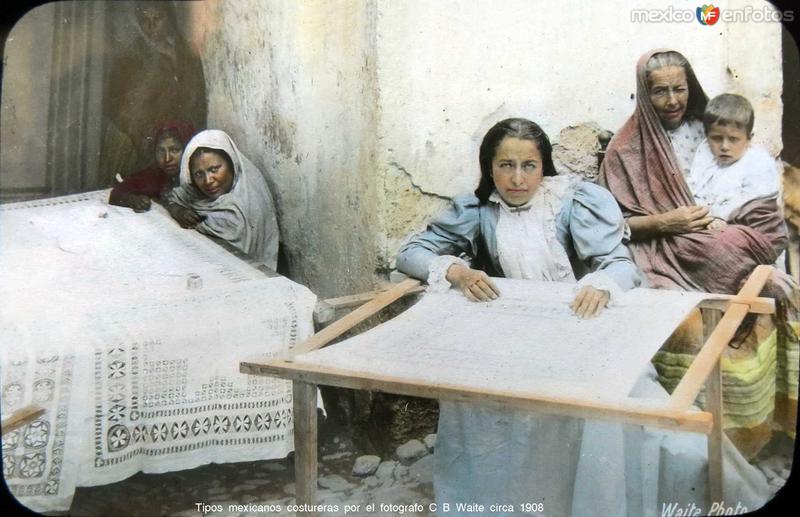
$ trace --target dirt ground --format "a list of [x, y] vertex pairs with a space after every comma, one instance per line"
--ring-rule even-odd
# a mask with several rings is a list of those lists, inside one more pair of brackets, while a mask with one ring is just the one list
[[[352, 509], [347, 515], [398, 515], [429, 516], [428, 506], [432, 501], [432, 454], [428, 454], [409, 465], [402, 465], [395, 455], [395, 448], [411, 439], [422, 440], [436, 428], [436, 406], [427, 401], [396, 397], [358, 402], [371, 410], [354, 410], [348, 393], [342, 392], [338, 405], [352, 408], [346, 413], [333, 407], [333, 400], [328, 396], [329, 418], [320, 418], [319, 436], [320, 444], [318, 502], [339, 510], [322, 512], [323, 516], [344, 515], [345, 505], [360, 505], [360, 509]], [[73, 516], [135, 516], [168, 515], [192, 517], [203, 515], [235, 515], [239, 516], [296, 515], [289, 507], [295, 503], [294, 464], [291, 456], [277, 460], [208, 465], [189, 470], [160, 474], [137, 474], [125, 480], [112, 484], [78, 489], [69, 512]], [[356, 457], [367, 454], [379, 456], [383, 462], [381, 476], [357, 477], [351, 474]], [[344, 425], [345, 421], [352, 422], [353, 412], [360, 414], [355, 424]], [[380, 512], [382, 503], [398, 505]], [[413, 505], [420, 505], [421, 511], [409, 511]], [[371, 512], [366, 505], [376, 504]]]
[[[380, 433], [363, 425], [354, 430], [352, 426], [343, 426], [333, 418], [321, 419], [319, 434], [320, 441], [318, 491], [318, 503], [328, 507], [323, 516], [346, 515], [360, 516], [399, 515], [424, 516], [435, 515], [429, 510], [433, 499], [433, 456], [430, 452], [415, 461], [405, 464], [400, 463], [393, 447], [401, 444], [398, 440], [417, 439], [422, 441], [430, 429], [431, 421], [423, 427], [419, 413], [432, 412], [430, 407], [418, 407], [416, 401], [398, 399], [391, 402], [400, 413], [396, 433]], [[294, 515], [295, 493], [293, 457], [277, 460], [207, 465], [189, 470], [160, 474], [137, 474], [125, 480], [107, 485], [77, 489], [68, 516], [167, 516], [198, 517], [202, 515], [243, 516]], [[784, 435], [778, 435], [761, 453], [754, 462], [767, 476], [775, 493], [785, 484], [791, 468], [795, 442]], [[378, 455], [382, 461], [377, 473], [366, 477], [357, 477], [351, 474], [356, 458], [366, 454]], [[407, 433], [398, 432], [405, 424]], [[402, 408], [409, 412], [404, 416]]]

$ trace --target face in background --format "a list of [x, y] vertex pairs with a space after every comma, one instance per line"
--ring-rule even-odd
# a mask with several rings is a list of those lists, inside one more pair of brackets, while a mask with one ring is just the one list
[[689, 98], [689, 90], [685, 70], [679, 66], [667, 66], [650, 72], [648, 81], [649, 91], [649, 98], [665, 129], [675, 129], [680, 125], [686, 112]]
[[155, 147], [156, 159], [157, 166], [168, 175], [173, 178], [178, 173], [184, 146], [175, 137], [167, 136], [158, 140]]
[[709, 146], [717, 164], [721, 166], [727, 166], [732, 164], [740, 159], [747, 149], [750, 142], [750, 136], [745, 129], [729, 124], [724, 125], [715, 123], [710, 126], [706, 136]]
[[511, 137], [505, 137], [497, 147], [492, 163], [492, 177], [496, 190], [506, 203], [512, 206], [524, 205], [532, 198], [541, 182], [543, 177], [542, 159], [536, 141]]
[[155, 41], [163, 41], [167, 39], [169, 31], [168, 22], [168, 15], [163, 7], [156, 5], [149, 5], [136, 10], [136, 17], [139, 25], [143, 33], [151, 39]]
[[193, 183], [205, 196], [213, 200], [230, 191], [233, 185], [234, 173], [231, 164], [222, 154], [212, 151], [204, 151], [190, 160], [190, 172]]

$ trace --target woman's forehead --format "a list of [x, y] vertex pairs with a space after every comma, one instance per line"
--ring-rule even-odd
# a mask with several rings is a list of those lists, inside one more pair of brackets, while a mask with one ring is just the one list
[[179, 139], [173, 135], [169, 134], [164, 135], [159, 137], [158, 142], [157, 140], [157, 145], [171, 146], [176, 145], [182, 147], [183, 145]]
[[217, 165], [221, 163], [233, 167], [232, 160], [229, 159], [226, 152], [218, 149], [210, 148], [201, 145], [198, 146], [191, 152], [188, 164], [189, 169], [192, 170], [201, 166], [198, 162], [201, 160], [208, 162], [204, 166]]
[[200, 149], [192, 156], [196, 160], [203, 158], [215, 158], [221, 160], [225, 159], [224, 158], [221, 152], [213, 149]]
[[686, 73], [682, 66], [667, 66], [652, 71], [649, 75], [649, 82], [651, 85], [662, 84], [666, 84], [668, 85], [686, 83], [687, 81]]
[[166, 10], [163, 6], [159, 6], [157, 3], [153, 5], [137, 6], [134, 10], [136, 18], [139, 20], [149, 19], [166, 18], [167, 14]]
[[539, 149], [536, 141], [531, 139], [524, 139], [512, 136], [506, 136], [501, 141], [495, 151], [495, 159], [524, 156], [530, 156], [534, 155], [539, 156]]

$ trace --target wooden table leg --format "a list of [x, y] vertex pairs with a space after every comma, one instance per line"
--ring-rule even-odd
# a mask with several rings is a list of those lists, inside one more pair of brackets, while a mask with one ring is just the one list
[[[723, 408], [722, 391], [721, 360], [718, 360], [706, 381], [706, 410], [712, 414], [713, 420], [712, 430], [708, 438], [708, 469], [709, 483], [708, 487], [709, 509], [713, 506], [715, 502], [721, 504], [723, 500], [723, 470], [722, 451], [723, 429]], [[719, 310], [703, 310], [704, 336], [710, 335], [720, 318]]]
[[708, 437], [708, 462], [709, 484], [709, 495], [712, 504], [716, 502], [721, 504], [723, 500], [723, 480], [722, 443], [723, 431], [722, 422], [723, 416], [722, 412], [723, 408], [721, 382], [721, 371], [719, 363], [711, 373], [706, 384], [707, 406], [708, 411], [712, 414], [713, 420], [712, 432]]
[[[293, 387], [295, 466], [296, 501], [298, 505], [304, 505], [312, 506], [316, 505], [317, 469], [318, 465], [317, 448], [317, 386], [309, 383], [294, 381]], [[303, 516], [318, 516], [320, 512], [302, 512]]]

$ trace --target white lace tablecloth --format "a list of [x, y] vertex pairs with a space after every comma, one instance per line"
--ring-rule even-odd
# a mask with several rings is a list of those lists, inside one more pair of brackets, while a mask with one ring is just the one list
[[282, 277], [270, 278], [194, 231], [181, 229], [159, 205], [142, 214], [106, 204], [106, 191], [0, 206], [0, 378], [3, 418], [31, 403], [45, 407], [45, 415], [2, 438], [3, 477], [14, 495], [36, 511], [68, 510], [75, 487], [112, 483], [138, 472], [167, 472], [207, 464], [283, 457], [293, 449], [291, 385], [288, 381], [239, 374], [239, 360], [255, 354], [278, 354], [313, 334], [312, 313], [316, 298], [309, 290]]

